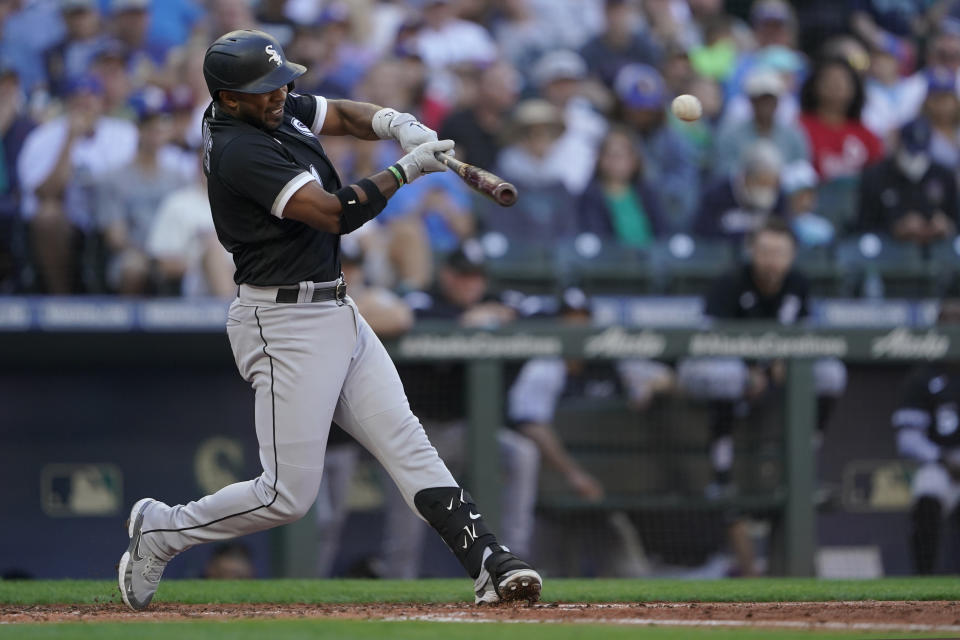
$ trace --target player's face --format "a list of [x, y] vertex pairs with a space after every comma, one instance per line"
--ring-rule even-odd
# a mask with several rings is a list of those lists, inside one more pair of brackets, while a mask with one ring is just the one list
[[754, 280], [761, 290], [773, 292], [779, 289], [793, 263], [795, 255], [794, 241], [788, 234], [768, 231], [762, 231], [754, 239], [751, 248]]
[[283, 86], [271, 92], [259, 94], [247, 94], [230, 92], [224, 101], [236, 117], [250, 124], [269, 131], [276, 129], [282, 124], [283, 108], [287, 95], [287, 88]]

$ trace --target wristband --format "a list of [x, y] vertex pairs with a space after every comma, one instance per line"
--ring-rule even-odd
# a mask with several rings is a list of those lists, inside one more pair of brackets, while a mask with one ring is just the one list
[[341, 203], [340, 224], [340, 235], [346, 234], [358, 228], [381, 212], [385, 206], [387, 201], [385, 197], [371, 180], [367, 178], [358, 181], [357, 186], [367, 195], [367, 202], [360, 202], [354, 189], [350, 185], [340, 189], [334, 194]]
[[406, 182], [404, 174], [401, 167], [398, 165], [392, 165], [387, 167], [387, 170], [392, 173], [398, 182], [398, 187], [403, 186]]

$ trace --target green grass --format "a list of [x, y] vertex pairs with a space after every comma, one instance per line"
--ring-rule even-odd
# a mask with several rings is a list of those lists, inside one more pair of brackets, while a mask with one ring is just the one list
[[19, 625], [0, 626], [0, 638], [16, 638], [20, 640], [127, 640], [132, 637], [141, 640], [180, 640], [196, 638], [207, 640], [275, 640], [341, 640], [346, 638], [360, 640], [465, 640], [471, 638], [506, 640], [626, 640], [732, 640], [736, 639], [765, 640], [773, 637], [777, 640], [839, 640], [892, 638], [931, 638], [933, 634], [807, 632], [803, 631], [775, 632], [757, 629], [700, 629], [601, 625], [513, 624], [463, 624], [417, 621], [399, 622], [331, 620], [253, 620], [234, 622], [103, 623], [99, 624], [82, 623]]
[[[581, 624], [463, 624], [411, 621], [303, 620], [246, 620], [215, 621], [33, 624], [0, 625], [0, 638], [103, 640], [134, 638], [147, 640], [224, 639], [268, 638], [281, 640], [350, 638], [377, 640], [461, 640], [494, 636], [499, 640], [564, 640], [578, 638], [605, 640], [633, 639], [640, 640], [730, 640], [735, 638], [789, 640], [830, 640], [938, 637], [943, 633], [778, 631], [738, 628], [715, 629]], [[848, 581], [823, 581], [811, 579], [768, 579], [700, 581], [659, 580], [546, 580], [545, 601], [596, 602], [631, 601], [729, 601], [924, 600], [960, 600], [960, 580], [954, 577]], [[470, 602], [469, 580], [372, 581], [368, 580], [275, 580], [227, 581], [170, 580], [163, 582], [155, 601], [190, 603], [259, 603]], [[0, 581], [0, 605], [119, 602], [116, 586], [112, 581], [59, 580], [55, 581]]]
[[[960, 581], [955, 577], [933, 577], [929, 578], [890, 578], [879, 580], [830, 580], [777, 578], [702, 581], [664, 580], [547, 579], [543, 595], [544, 601], [589, 602], [670, 601], [714, 601], [718, 602], [757, 601], [902, 600], [960, 600]], [[415, 602], [468, 602], [471, 598], [471, 581], [464, 579], [447, 580], [388, 581], [360, 580], [264, 580], [242, 581], [168, 580], [161, 584], [156, 601], [191, 603], [244, 603], [257, 602], [280, 603]], [[92, 603], [118, 599], [116, 583], [112, 581], [57, 580], [53, 581], [0, 581], [0, 604]]]

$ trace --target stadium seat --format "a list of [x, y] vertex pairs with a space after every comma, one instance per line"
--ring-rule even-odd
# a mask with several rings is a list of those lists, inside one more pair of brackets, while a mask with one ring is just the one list
[[605, 241], [591, 233], [582, 233], [573, 239], [560, 243], [555, 254], [556, 272], [563, 283], [575, 283], [593, 294], [643, 294], [651, 292], [654, 280], [649, 262], [649, 256], [646, 252], [611, 241]]
[[553, 249], [542, 245], [529, 245], [510, 241], [502, 234], [495, 232], [489, 232], [480, 239], [488, 259], [487, 268], [490, 292], [498, 293], [507, 290], [517, 290], [529, 294], [554, 294], [557, 290], [557, 277], [554, 266]]
[[[914, 298], [932, 295], [934, 287], [927, 264], [919, 247], [910, 244], [898, 242], [888, 237], [872, 233], [866, 233], [847, 238], [838, 243], [836, 251], [836, 261], [841, 273], [841, 293], [850, 296], [864, 295], [870, 297], [899, 297]], [[872, 290], [871, 277], [875, 273], [882, 283], [882, 290]]]
[[841, 278], [834, 261], [833, 246], [816, 246], [814, 247], [800, 247], [797, 252], [796, 265], [797, 269], [805, 275], [810, 283], [811, 294], [817, 296], [828, 296], [837, 295], [841, 288]]
[[930, 274], [934, 281], [935, 293], [937, 297], [960, 295], [960, 235], [930, 246], [928, 255]]
[[859, 181], [859, 177], [839, 178], [820, 184], [818, 188], [818, 201], [817, 212], [834, 223], [837, 231], [841, 234], [853, 228], [857, 214]]
[[651, 252], [651, 263], [659, 291], [671, 294], [702, 294], [708, 290], [711, 283], [720, 275], [732, 268], [736, 263], [734, 246], [730, 240], [696, 239], [684, 234], [677, 234], [669, 238], [657, 242]]

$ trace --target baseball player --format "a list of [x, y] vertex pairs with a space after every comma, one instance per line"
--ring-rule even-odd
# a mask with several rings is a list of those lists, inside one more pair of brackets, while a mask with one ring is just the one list
[[[912, 481], [913, 503], [911, 513], [912, 527], [910, 543], [916, 574], [933, 574], [937, 564], [943, 521], [948, 515], [956, 513], [960, 502], [960, 369], [955, 362], [924, 364], [914, 369], [903, 383], [899, 403], [891, 418], [892, 425], [896, 430], [897, 449], [901, 455], [919, 464]], [[939, 324], [960, 324], [960, 300], [944, 300], [941, 304]]]
[[[399, 376], [387, 353], [349, 297], [340, 271], [339, 238], [376, 216], [397, 189], [424, 174], [445, 170], [434, 154], [452, 152], [454, 141], [441, 141], [411, 115], [368, 104], [292, 93], [293, 81], [307, 70], [287, 60], [278, 41], [264, 32], [247, 30], [226, 33], [207, 48], [202, 69], [213, 100], [203, 119], [204, 167], [213, 217], [219, 240], [234, 257], [238, 294], [228, 311], [227, 332], [239, 372], [255, 389], [255, 420], [263, 473], [254, 480], [232, 484], [200, 500], [172, 507], [151, 498], [140, 499], [132, 508], [128, 525], [129, 545], [119, 564], [119, 584], [124, 602], [137, 611], [149, 606], [166, 565], [176, 554], [203, 542], [224, 540], [294, 521], [308, 512], [318, 492], [328, 432], [332, 419], [375, 456], [394, 480], [408, 505], [437, 531], [475, 582], [476, 604], [539, 598], [542, 580], [535, 570], [498, 544], [469, 493], [458, 486], [410, 410]], [[394, 138], [407, 153], [394, 166], [344, 187], [318, 139], [319, 135], [351, 135], [363, 139]]]

